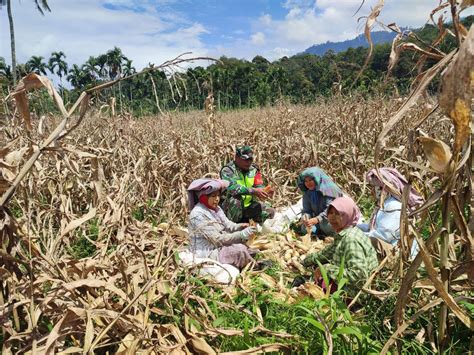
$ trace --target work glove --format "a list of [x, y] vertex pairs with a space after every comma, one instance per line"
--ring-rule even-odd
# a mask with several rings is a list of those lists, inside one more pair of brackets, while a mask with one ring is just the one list
[[241, 231], [241, 235], [243, 240], [248, 240], [251, 235], [256, 233], [257, 231], [256, 227], [252, 226], [250, 226]]

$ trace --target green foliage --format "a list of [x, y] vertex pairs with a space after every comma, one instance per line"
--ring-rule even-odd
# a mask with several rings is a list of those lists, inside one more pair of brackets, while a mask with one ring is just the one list
[[139, 206], [132, 211], [133, 218], [139, 221], [147, 221], [152, 223], [156, 225], [157, 224], [163, 222], [163, 220], [157, 220], [156, 217], [162, 215], [159, 210], [163, 207], [162, 202], [149, 199], [144, 204]]
[[[262, 56], [257, 56], [250, 61], [233, 58], [221, 57], [218, 62], [205, 68], [201, 67], [190, 68], [184, 73], [176, 74], [180, 78], [170, 78], [160, 71], [145, 74], [122, 82], [118, 85], [96, 94], [95, 101], [106, 103], [111, 96], [116, 98], [117, 110], [132, 112], [135, 116], [154, 115], [159, 113], [151, 79], [155, 85], [160, 108], [164, 110], [186, 110], [203, 109], [204, 100], [209, 93], [213, 93], [217, 110], [223, 110], [270, 105], [283, 99], [292, 103], [312, 103], [319, 97], [329, 96], [337, 92], [346, 93], [356, 92], [365, 96], [375, 94], [392, 94], [395, 90], [402, 94], [406, 94], [417, 73], [414, 69], [420, 56], [412, 51], [405, 51], [401, 53], [399, 61], [388, 78], [387, 71], [391, 45], [385, 43], [375, 45], [372, 57], [360, 78], [356, 80], [368, 53], [368, 49], [363, 47], [351, 48], [339, 53], [328, 51], [322, 56], [307, 54], [300, 54], [270, 62]], [[44, 74], [46, 68], [60, 77], [61, 82], [65, 78], [72, 86], [73, 90], [66, 90], [61, 83], [61, 94], [69, 106], [78, 96], [81, 91], [104, 82], [131, 75], [136, 72], [132, 61], [123, 54], [119, 47], [114, 48], [96, 57], [91, 56], [84, 64], [68, 66], [63, 52], [53, 52], [46, 67], [42, 57], [33, 56], [25, 65], [19, 64], [17, 68], [20, 75], [33, 71]], [[414, 31], [418, 37], [406, 39], [424, 48], [436, 39], [439, 29], [429, 24], [420, 29]], [[447, 35], [439, 47], [446, 53], [456, 47], [455, 39]], [[0, 74], [10, 82], [12, 78], [10, 67], [0, 57]], [[474, 16], [468, 16], [462, 22], [467, 29], [473, 21]], [[435, 63], [431, 60], [427, 60], [421, 69], [425, 70]], [[48, 101], [44, 111], [54, 110], [54, 104]], [[437, 87], [436, 81], [432, 86], [433, 89]], [[175, 87], [171, 90], [170, 81]]]
[[[275, 299], [264, 282], [256, 275], [247, 280], [249, 283], [245, 289], [237, 286], [231, 299], [222, 289], [212, 287], [201, 279], [187, 275], [181, 275], [182, 285], [171, 298], [171, 304], [156, 304], [155, 307], [162, 309], [173, 316], [154, 316], [153, 320], [157, 322], [167, 322], [172, 321], [178, 324], [184, 324], [184, 314], [201, 314], [190, 321], [197, 330], [202, 330], [205, 318], [213, 327], [224, 329], [229, 328], [238, 329], [243, 332], [243, 336], [218, 336], [207, 340], [210, 345], [223, 351], [233, 351], [242, 350], [274, 342], [283, 342], [289, 344], [294, 351], [304, 353], [326, 353], [328, 349], [326, 337], [326, 326], [332, 338], [335, 353], [354, 353], [367, 354], [380, 352], [382, 345], [373, 335], [368, 324], [354, 319], [347, 307], [343, 288], [344, 280], [338, 279], [340, 287], [336, 292], [323, 299], [303, 298], [291, 304], [284, 301]], [[202, 301], [198, 302], [192, 298], [183, 299], [182, 289], [189, 291], [191, 287], [193, 296], [205, 300], [211, 313], [202, 314]], [[261, 325], [274, 333], [286, 333], [294, 336], [283, 339], [264, 331], [249, 331]], [[264, 272], [271, 274], [276, 271], [268, 269]], [[222, 307], [224, 301], [228, 306]], [[260, 313], [263, 324], [259, 320]]]
[[92, 256], [96, 251], [96, 245], [92, 242], [98, 239], [99, 233], [99, 228], [100, 222], [96, 219], [92, 219], [88, 225], [88, 230], [86, 235], [81, 233], [73, 241], [70, 245], [70, 249], [69, 251], [72, 256], [77, 259], [80, 259]]
[[[204, 331], [204, 323], [220, 329], [237, 329], [242, 331], [243, 336], [233, 336], [221, 335], [205, 339], [209, 344], [223, 352], [242, 350], [270, 343], [277, 342], [288, 344], [294, 353], [310, 353], [325, 354], [329, 349], [327, 339], [330, 334], [332, 340], [334, 353], [349, 354], [378, 354], [393, 332], [393, 312], [396, 301], [395, 292], [383, 299], [365, 297], [363, 303], [359, 303], [357, 311], [348, 309], [341, 268], [337, 282], [338, 286], [337, 291], [323, 299], [303, 298], [291, 303], [275, 299], [258, 274], [245, 281], [246, 287], [236, 287], [234, 295], [230, 296], [221, 289], [208, 284], [200, 278], [181, 274], [182, 285], [171, 298], [171, 303], [155, 304], [157, 308], [166, 311], [170, 316], [153, 316], [154, 322], [184, 324], [184, 315], [200, 314], [189, 321], [198, 330]], [[454, 325], [453, 337], [447, 349], [447, 353], [463, 353], [469, 349], [470, 331], [457, 321]], [[417, 331], [406, 334], [400, 341], [402, 353], [425, 354], [434, 353], [432, 349], [416, 340]], [[388, 292], [399, 287], [381, 277], [377, 281], [376, 288]], [[413, 325], [413, 329], [429, 329], [430, 317], [422, 315]], [[280, 338], [268, 332], [255, 330], [260, 325], [272, 332], [291, 334], [292, 338]], [[201, 313], [203, 299], [208, 305], [209, 313]], [[462, 306], [472, 312], [474, 311], [471, 303], [461, 302]], [[417, 310], [408, 306], [407, 317], [411, 316]], [[189, 294], [191, 288], [191, 294], [202, 300], [185, 298], [185, 294]], [[320, 266], [324, 278], [328, 281], [324, 267]], [[273, 274], [276, 270], [266, 269], [266, 273]], [[415, 289], [414, 294], [420, 293], [420, 289]], [[259, 322], [259, 313], [264, 323]], [[433, 333], [436, 340], [436, 327]]]
[[366, 193], [366, 194], [362, 195], [357, 202], [358, 207], [359, 207], [362, 214], [365, 218], [368, 222], [368, 220], [371, 216], [375, 208], [375, 202], [371, 195]]
[[[394, 291], [398, 290], [399, 285], [389, 280], [382, 273], [381, 277], [377, 278], [372, 288], [381, 291], [385, 291], [391, 295], [379, 299], [374, 297], [366, 297], [358, 315], [354, 316], [370, 328], [367, 330], [372, 334], [374, 338], [384, 344], [395, 330], [393, 322], [394, 311], [396, 306], [397, 295]], [[412, 331], [404, 333], [403, 338], [399, 340], [403, 354], [432, 354], [436, 353], [431, 347], [427, 346], [429, 337], [432, 336], [432, 339], [437, 347], [437, 328], [438, 324], [433, 323], [433, 319], [437, 319], [436, 315], [433, 317], [428, 314], [422, 314], [414, 323], [411, 327]], [[448, 345], [443, 352], [446, 354], [461, 354], [468, 353], [472, 332], [460, 322], [457, 321], [452, 323], [453, 328], [451, 332], [452, 336]], [[410, 317], [419, 309], [413, 304], [409, 304], [406, 310], [406, 318]], [[416, 338], [419, 330], [425, 329], [425, 336], [427, 339], [422, 345]], [[422, 290], [418, 288], [413, 288], [413, 299], [422, 299]], [[474, 310], [472, 303], [464, 302], [459, 303], [468, 309]], [[427, 334], [431, 331], [431, 335]]]

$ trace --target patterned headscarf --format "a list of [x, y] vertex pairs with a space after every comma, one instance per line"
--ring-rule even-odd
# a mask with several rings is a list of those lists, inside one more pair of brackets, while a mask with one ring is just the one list
[[223, 191], [229, 186], [229, 182], [224, 180], [218, 179], [211, 179], [206, 178], [200, 179], [195, 180], [191, 183], [187, 189], [188, 193], [188, 204], [189, 210], [192, 210], [199, 200], [199, 197], [203, 195], [208, 195], [216, 191]]
[[307, 189], [304, 183], [305, 177], [309, 177], [313, 178], [316, 184], [316, 191], [319, 191], [325, 196], [336, 198], [342, 196], [343, 192], [325, 172], [321, 169], [317, 167], [311, 167], [306, 169], [298, 176], [297, 180], [297, 184], [301, 191], [306, 193]]
[[[371, 185], [380, 187], [398, 199], [401, 200], [404, 188], [408, 183], [407, 179], [395, 168], [387, 168], [383, 167], [379, 169], [380, 175], [378, 174], [376, 169], [372, 169], [367, 173], [366, 178], [367, 182]], [[416, 190], [411, 186], [408, 198], [408, 206], [412, 208], [422, 203], [423, 199]]]
[[345, 197], [339, 197], [332, 201], [329, 206], [331, 206], [336, 209], [341, 217], [343, 226], [342, 229], [345, 229], [351, 226], [355, 226], [358, 222], [361, 216], [360, 211], [355, 202], [349, 197], [343, 196]]

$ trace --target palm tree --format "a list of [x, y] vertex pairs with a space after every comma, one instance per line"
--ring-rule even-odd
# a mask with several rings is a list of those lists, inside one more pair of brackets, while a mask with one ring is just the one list
[[[12, 66], [13, 81], [13, 85], [16, 85], [17, 80], [16, 57], [15, 40], [13, 19], [11, 5], [11, 0], [7, 0], [7, 9], [9, 21], [10, 33], [11, 54]], [[39, 12], [43, 15], [45, 11], [52, 12], [48, 5], [47, 0], [34, 0], [34, 1]]]
[[69, 71], [69, 73], [66, 78], [76, 90], [84, 86], [85, 82], [86, 73], [77, 65], [75, 64], [74, 63], [72, 67]]
[[5, 83], [7, 87], [10, 83], [11, 83], [13, 79], [12, 75], [11, 66], [7, 65], [4, 58], [0, 56], [0, 82], [2, 87]]
[[[114, 47], [113, 49], [108, 51], [105, 56], [106, 58], [106, 64], [108, 68], [108, 75], [110, 80], [114, 80], [118, 77], [120, 78], [122, 74], [122, 62], [128, 59], [123, 54], [120, 48]], [[121, 83], [120, 81], [118, 86], [119, 92], [119, 103], [121, 112], [123, 111], [122, 98], [122, 94]], [[116, 88], [112, 87], [114, 97], [115, 95], [115, 89]]]
[[26, 64], [17, 64], [16, 67], [16, 73], [17, 77], [21, 77], [26, 76], [29, 72], [29, 71]]
[[46, 69], [48, 69], [47, 63], [43, 62], [44, 57], [40, 56], [32, 56], [28, 62], [26, 64], [28, 71], [38, 73], [36, 74], [41, 74], [46, 75]]
[[64, 89], [62, 81], [62, 77], [68, 73], [68, 67], [67, 63], [62, 59], [67, 57], [65, 55], [62, 51], [58, 51], [60, 52], [52, 52], [51, 56], [49, 60], [49, 68], [50, 72], [59, 76], [60, 80], [60, 90], [61, 96], [64, 96]]
[[135, 67], [132, 66], [132, 60], [128, 59], [125, 59], [125, 63], [123, 64], [122, 71], [123, 76], [125, 77], [133, 74], [137, 72], [136, 71]]
[[0, 76], [6, 76], [7, 70], [8, 66], [9, 67], [6, 63], [4, 58], [2, 57], [0, 57]]
[[91, 80], [95, 80], [98, 76], [99, 78], [99, 70], [97, 69], [98, 63], [98, 61], [96, 57], [90, 56], [88, 60], [82, 65], [82, 69], [86, 75], [90, 76]]
[[47, 2], [47, 0], [34, 0], [38, 10], [42, 15], [44, 15], [44, 11], [48, 11], [51, 12], [51, 10]]
[[63, 75], [67, 74], [68, 70], [68, 68], [67, 64], [63, 59], [63, 57], [66, 58], [65, 54], [61, 51], [57, 52], [53, 52], [49, 60], [49, 70], [54, 74], [58, 75], [60, 79], [61, 87], [62, 85], [62, 79]]
[[11, 0], [7, 0], [7, 9], [9, 21], [10, 30], [11, 50], [12, 69], [13, 75], [13, 84], [15, 87], [17, 81], [16, 76], [16, 56], [15, 45], [14, 26], [12, 13], [11, 6]]
[[[126, 77], [136, 73], [136, 69], [132, 65], [132, 60], [128, 59], [125, 59], [125, 63], [123, 64], [122, 71], [123, 76]], [[133, 102], [132, 89], [133, 81], [130, 81], [125, 84], [129, 87], [128, 94], [128, 98], [131, 104]], [[121, 85], [121, 83], [118, 84]]]
[[95, 58], [95, 67], [97, 68], [96, 71], [100, 79], [106, 79], [107, 71], [107, 67], [106, 69], [107, 63], [107, 56], [106, 54], [102, 54]]
[[120, 77], [122, 72], [122, 62], [128, 60], [123, 54], [120, 48], [116, 47], [114, 47], [114, 49], [108, 51], [106, 55], [106, 63], [108, 67], [108, 71], [109, 77], [112, 81], [113, 80], [118, 76]]

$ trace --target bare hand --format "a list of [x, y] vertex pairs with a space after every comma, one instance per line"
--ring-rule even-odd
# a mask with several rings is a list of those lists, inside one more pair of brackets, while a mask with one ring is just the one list
[[315, 281], [320, 280], [318, 279], [322, 278], [322, 274], [319, 268], [316, 268], [314, 272], [313, 277]]
[[275, 192], [273, 188], [269, 185], [265, 187], [264, 190], [269, 196], [269, 197], [273, 197], [273, 196]]
[[304, 220], [303, 219], [304, 226], [308, 228], [319, 223], [319, 219], [316, 217], [312, 218]]
[[239, 225], [240, 229], [244, 229], [250, 226], [250, 224], [248, 223], [240, 223]]
[[269, 198], [270, 196], [268, 192], [267, 192], [262, 188], [254, 188], [253, 190], [253, 194], [260, 199], [264, 200]]

